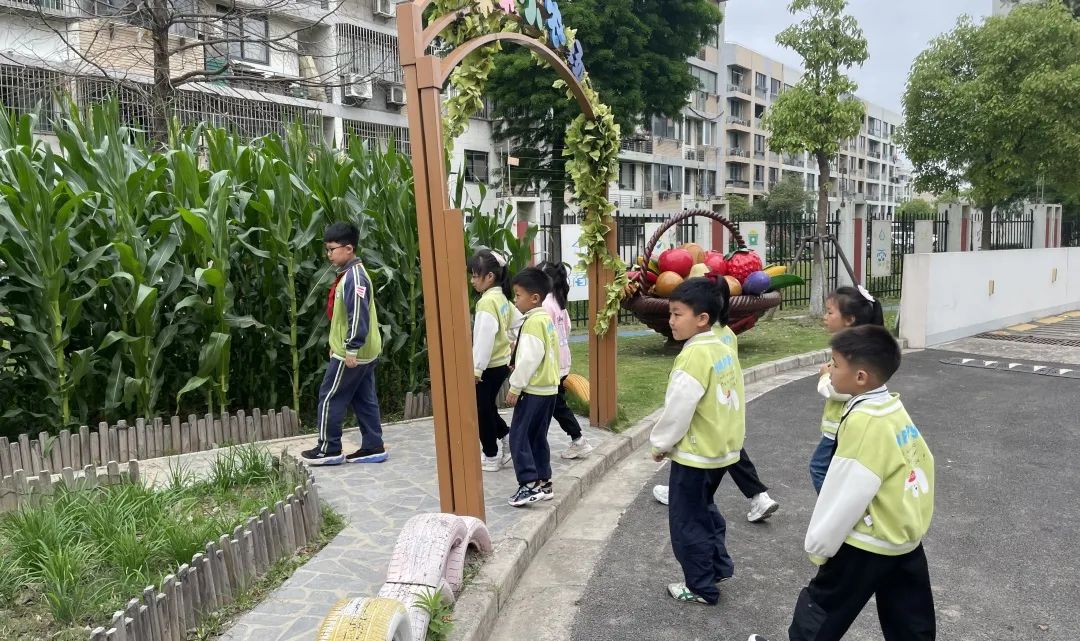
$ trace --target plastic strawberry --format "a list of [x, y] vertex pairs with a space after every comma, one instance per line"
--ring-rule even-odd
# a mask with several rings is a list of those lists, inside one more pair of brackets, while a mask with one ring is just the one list
[[744, 282], [748, 275], [762, 269], [762, 261], [759, 255], [755, 251], [744, 248], [733, 252], [727, 257], [728, 274], [738, 279], [740, 283]]

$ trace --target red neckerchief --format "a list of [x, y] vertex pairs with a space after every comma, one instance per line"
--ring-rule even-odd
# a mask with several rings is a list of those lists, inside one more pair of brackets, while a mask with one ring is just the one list
[[337, 285], [343, 277], [346, 271], [341, 271], [336, 277], [330, 288], [327, 301], [326, 314], [328, 319], [332, 320]]

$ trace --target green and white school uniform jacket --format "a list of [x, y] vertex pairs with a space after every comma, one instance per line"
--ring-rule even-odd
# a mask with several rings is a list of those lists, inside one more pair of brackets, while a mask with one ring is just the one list
[[654, 426], [650, 438], [654, 453], [665, 453], [674, 461], [690, 467], [710, 469], [726, 467], [738, 462], [745, 435], [745, 398], [743, 394], [741, 368], [733, 350], [725, 344], [717, 333], [709, 331], [697, 335], [688, 340], [675, 360], [667, 389], [663, 413]]
[[540, 396], [549, 396], [557, 394], [559, 382], [559, 363], [558, 340], [553, 320], [542, 307], [536, 307], [525, 314], [517, 339], [514, 358], [514, 369], [509, 380], [510, 392], [516, 395], [524, 393]]
[[805, 539], [805, 548], [812, 561], [820, 565], [835, 555], [843, 543], [875, 554], [897, 556], [916, 549], [927, 531], [933, 515], [935, 483], [934, 459], [925, 441], [895, 393], [890, 395], [884, 386], [871, 392], [852, 398], [847, 404], [847, 413], [839, 428], [836, 451], [815, 506]]
[[827, 372], [819, 377], [818, 392], [826, 399], [820, 428], [823, 436], [835, 440], [840, 421], [843, 415], [846, 403], [851, 399], [850, 395], [836, 392], [831, 383], [831, 376]]
[[510, 341], [508, 334], [516, 308], [512, 306], [499, 286], [495, 286], [484, 291], [476, 305], [473, 330], [473, 346], [474, 376], [481, 377], [485, 369], [508, 365], [511, 357]]

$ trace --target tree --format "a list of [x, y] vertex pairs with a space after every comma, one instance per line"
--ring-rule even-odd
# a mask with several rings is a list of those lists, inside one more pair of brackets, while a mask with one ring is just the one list
[[752, 207], [747, 197], [739, 194], [728, 194], [727, 197], [729, 218], [734, 221], [748, 220], [747, 215], [752, 212]]
[[933, 204], [923, 199], [914, 199], [902, 204], [897, 213], [898, 217], [906, 219], [919, 220], [932, 220], [936, 218], [937, 210]]
[[800, 218], [807, 212], [811, 197], [800, 174], [788, 173], [770, 191], [764, 198], [766, 220], [778, 220], [784, 218]]
[[[1068, 9], [1072, 12], [1075, 17], [1080, 18], [1080, 0], [1065, 0], [1064, 3]], [[1021, 4], [1021, 0], [1005, 0], [1006, 3], [1010, 5], [1016, 5]]]
[[990, 249], [992, 211], [1025, 195], [1041, 179], [1056, 186], [1066, 196], [1080, 191], [1080, 171], [1075, 160], [1080, 151], [1080, 117], [1074, 99], [1080, 92], [1080, 23], [1059, 0], [1019, 6], [1007, 16], [990, 18], [980, 26], [963, 17], [952, 31], [938, 38], [915, 60], [904, 96], [906, 119], [900, 140], [915, 168], [917, 188], [943, 193], [967, 186], [969, 197], [983, 213], [981, 248]]
[[[66, 26], [48, 9], [53, 3], [31, 2], [37, 13], [28, 18], [30, 30], [46, 32], [63, 43], [61, 55], [67, 58], [66, 65], [75, 75], [98, 77], [135, 94], [138, 103], [146, 106], [145, 126], [152, 138], [161, 143], [167, 140], [170, 121], [176, 110], [180, 87], [202, 82], [220, 82], [242, 74], [242, 60], [270, 63], [273, 55], [304, 56], [320, 62], [302, 78], [267, 79], [261, 74], [243, 76], [243, 86], [277, 87], [271, 92], [300, 94], [325, 92], [329, 80], [341, 76], [338, 52], [323, 51], [325, 21], [345, 0], [336, 0], [323, 8], [306, 0], [268, 0], [242, 5], [232, 0], [213, 2], [201, 0], [141, 0], [137, 2], [115, 2], [99, 0], [73, 0], [74, 10], [86, 17]], [[380, 67], [366, 70], [372, 74], [383, 74], [397, 66], [397, 59], [387, 47], [374, 50]], [[49, 59], [40, 58], [43, 67], [51, 67]]]
[[782, 93], [765, 115], [764, 127], [771, 132], [770, 149], [776, 152], [809, 152], [818, 165], [819, 183], [817, 206], [817, 239], [814, 243], [812, 279], [811, 313], [823, 313], [825, 293], [824, 247], [822, 240], [826, 237], [831, 177], [829, 162], [838, 153], [840, 141], [856, 137], [863, 123], [864, 105], [853, 95], [858, 86], [844, 72], [855, 66], [860, 66], [868, 57], [867, 42], [856, 20], [845, 13], [846, 0], [793, 0], [788, 8], [793, 13], [806, 12], [805, 19], [781, 32], [776, 39], [779, 44], [793, 50], [802, 57], [804, 73], [798, 83]]
[[[685, 61], [715, 35], [723, 17], [715, 3], [707, 0], [577, 0], [558, 4], [566, 24], [576, 25], [576, 37], [584, 47], [589, 75], [602, 100], [611, 107], [625, 136], [655, 114], [677, 117], [685, 105], [688, 92], [700, 86]], [[513, 168], [512, 184], [515, 193], [545, 192], [551, 195], [551, 222], [555, 235], [553, 247], [559, 249], [558, 230], [564, 217], [567, 180], [563, 152], [566, 129], [580, 108], [566, 99], [563, 92], [552, 90], [554, 75], [544, 68], [544, 64], [524, 50], [509, 50], [496, 57], [496, 65], [488, 81], [486, 92], [494, 101], [496, 143], [509, 144], [520, 164]]]

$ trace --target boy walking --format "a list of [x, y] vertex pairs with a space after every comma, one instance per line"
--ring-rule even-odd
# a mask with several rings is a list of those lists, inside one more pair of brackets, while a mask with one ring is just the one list
[[734, 565], [725, 546], [726, 523], [713, 498], [727, 468], [738, 461], [745, 436], [745, 403], [740, 394], [742, 375], [738, 360], [732, 351], [712, 329], [713, 324], [724, 315], [729, 303], [726, 289], [704, 278], [692, 278], [679, 285], [670, 296], [670, 324], [674, 339], [686, 341], [674, 364], [666, 393], [664, 410], [649, 436], [655, 461], [671, 458], [669, 484], [669, 528], [673, 553], [683, 569], [684, 582], [670, 584], [667, 589], [671, 597], [681, 602], [715, 605], [719, 598], [718, 583], [733, 576]]
[[[388, 455], [384, 448], [379, 407], [376, 394], [375, 369], [382, 343], [373, 296], [374, 292], [370, 279], [361, 261], [356, 255], [359, 232], [353, 224], [340, 222], [329, 225], [324, 234], [326, 256], [339, 272], [329, 297], [327, 313], [330, 319], [329, 345], [330, 357], [316, 409], [319, 440], [315, 448], [302, 452], [301, 456], [308, 465], [338, 465], [342, 463], [378, 463], [387, 460]], [[344, 416], [350, 406], [357, 417], [361, 439], [360, 449], [347, 455], [343, 452], [341, 439]]]
[[558, 342], [553, 320], [542, 306], [542, 302], [551, 291], [551, 281], [544, 272], [536, 268], [525, 268], [512, 279], [515, 307], [524, 315], [512, 358], [513, 371], [509, 379], [509, 387], [506, 404], [514, 408], [509, 437], [515, 472], [519, 488], [508, 500], [509, 506], [520, 507], [534, 502], [553, 498], [548, 431], [553, 415], [559, 383]]
[[[828, 470], [805, 537], [805, 549], [820, 570], [800, 593], [788, 633], [790, 641], [831, 641], [840, 640], [873, 594], [876, 598], [879, 619], [885, 641], [930, 641], [936, 637], [936, 621], [927, 563], [921, 540], [929, 528], [933, 512], [935, 471], [933, 455], [896, 394], [890, 394], [885, 385], [899, 367], [901, 351], [887, 330], [877, 325], [862, 325], [838, 332], [831, 341], [833, 359], [830, 374], [836, 392], [849, 395], [837, 434], [837, 449]], [[767, 641], [759, 635], [750, 635], [750, 641]]]

